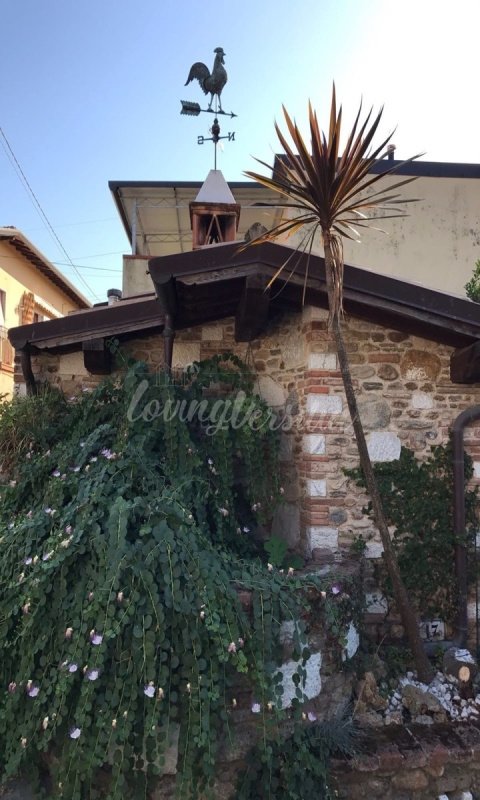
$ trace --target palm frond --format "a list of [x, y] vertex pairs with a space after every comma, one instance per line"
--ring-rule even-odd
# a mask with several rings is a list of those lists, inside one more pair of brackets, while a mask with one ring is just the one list
[[[343, 152], [339, 155], [342, 126], [342, 107], [337, 107], [335, 85], [333, 85], [328, 131], [328, 135], [320, 128], [316, 112], [309, 102], [310, 147], [306, 142], [295, 121], [283, 106], [288, 138], [275, 122], [275, 129], [283, 151], [270, 178], [250, 170], [244, 174], [285, 198], [279, 205], [296, 213], [295, 217], [283, 221], [252, 243], [257, 244], [291, 234], [312, 223], [321, 229], [323, 242], [329, 244], [329, 259], [326, 259], [327, 281], [331, 289], [330, 298], [334, 305], [329, 312], [334, 316], [341, 312], [343, 291], [343, 255], [342, 238], [358, 239], [357, 227], [373, 227], [371, 222], [405, 216], [404, 203], [414, 202], [414, 198], [403, 198], [397, 191], [416, 179], [411, 176], [377, 189], [377, 184], [419, 156], [415, 156], [403, 162], [388, 166], [380, 173], [371, 174], [372, 167], [383, 154], [393, 135], [393, 131], [377, 145], [373, 144], [382, 119], [383, 107], [374, 115], [371, 108], [363, 119], [361, 102]], [[309, 232], [310, 252], [313, 245], [313, 236]], [[269, 167], [266, 163], [256, 159], [262, 166]]]

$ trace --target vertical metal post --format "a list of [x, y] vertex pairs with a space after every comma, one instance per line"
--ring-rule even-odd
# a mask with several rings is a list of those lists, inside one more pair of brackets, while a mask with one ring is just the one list
[[131, 228], [132, 236], [132, 240], [131, 244], [132, 248], [132, 255], [136, 255], [136, 250], [137, 228], [137, 201], [135, 198], [132, 205], [132, 224]]

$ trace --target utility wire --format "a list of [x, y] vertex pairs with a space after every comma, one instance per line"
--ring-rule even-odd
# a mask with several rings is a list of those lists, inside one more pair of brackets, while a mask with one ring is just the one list
[[0, 126], [0, 134], [3, 148], [9, 160], [17, 174], [33, 201], [37, 211], [44, 224], [54, 240], [60, 248], [69, 263], [74, 269], [77, 275], [89, 292], [94, 298], [99, 299], [97, 295], [85, 280], [81, 274], [76, 268], [51, 224], [27, 178], [2, 128]]

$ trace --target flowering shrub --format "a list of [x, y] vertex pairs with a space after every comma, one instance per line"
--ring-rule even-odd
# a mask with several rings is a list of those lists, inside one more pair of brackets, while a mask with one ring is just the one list
[[[271, 515], [280, 494], [276, 464], [277, 433], [261, 421], [268, 416], [266, 405], [252, 393], [243, 365], [231, 358], [230, 371], [217, 359], [203, 366], [181, 386], [158, 381], [137, 363], [116, 385], [108, 383], [70, 403], [54, 393], [38, 400], [43, 415], [35, 426], [32, 399], [27, 399], [29, 423], [14, 454], [9, 448], [8, 475], [1, 489], [0, 538], [2, 546], [0, 612], [0, 765], [2, 781], [26, 767], [39, 775], [47, 762], [53, 783], [53, 796], [71, 799], [144, 797], [152, 780], [163, 773], [167, 749], [178, 736], [178, 794], [182, 799], [199, 797], [213, 781], [217, 745], [228, 736], [229, 713], [236, 705], [233, 687], [242, 673], [252, 686], [252, 710], [264, 717], [266, 709], [274, 709], [282, 690], [274, 671], [278, 653], [277, 635], [282, 619], [300, 619], [307, 603], [301, 591], [316, 582], [266, 567], [252, 532]], [[140, 381], [148, 383], [145, 395], [162, 401], [204, 397], [210, 383], [243, 387], [258, 411], [256, 428], [227, 426], [208, 436], [200, 421], [182, 419], [178, 416], [129, 419], [128, 409]], [[0, 421], [0, 456], [7, 444], [3, 425], [21, 427], [26, 412], [20, 400], [5, 408]], [[308, 656], [301, 623], [295, 627], [295, 654], [302, 677], [302, 663]], [[252, 592], [251, 614], [246, 612], [239, 599], [240, 590]]]

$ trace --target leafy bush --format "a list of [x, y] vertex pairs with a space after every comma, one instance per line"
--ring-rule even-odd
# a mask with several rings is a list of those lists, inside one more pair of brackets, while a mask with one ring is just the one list
[[475, 264], [471, 279], [465, 284], [465, 288], [467, 297], [473, 301], [480, 302], [480, 258]]
[[[3, 406], [0, 418], [0, 453], [9, 481], [1, 488], [0, 533], [3, 554], [0, 563], [0, 685], [6, 689], [0, 696], [0, 781], [27, 767], [30, 774], [40, 774], [46, 763], [53, 780], [53, 796], [71, 799], [144, 797], [151, 783], [163, 771], [168, 748], [178, 737], [178, 795], [184, 800], [197, 797], [213, 782], [217, 745], [229, 738], [229, 720], [240, 675], [247, 679], [264, 724], [266, 707], [277, 704], [283, 688], [273, 676], [279, 653], [277, 632], [283, 619], [296, 619], [294, 656], [299, 661], [298, 702], [302, 701], [302, 664], [308, 656], [302, 618], [308, 605], [304, 591], [319, 584], [317, 579], [288, 576], [267, 569], [261, 559], [264, 550], [252, 532], [268, 521], [278, 500], [277, 435], [268, 423], [270, 410], [252, 391], [249, 376], [234, 357], [218, 357], [188, 373], [182, 386], [149, 375], [144, 365], [134, 365], [117, 384], [106, 383], [72, 403], [52, 392]], [[256, 426], [230, 424], [207, 432], [219, 391], [227, 398], [234, 388], [242, 411], [253, 407]], [[190, 402], [207, 400], [205, 417], [186, 414]], [[251, 611], [246, 611], [239, 598], [243, 589], [251, 594]], [[13, 429], [16, 437], [14, 446], [8, 438]]]
[[[402, 448], [400, 457], [397, 461], [375, 464], [375, 473], [389, 525], [393, 526], [393, 543], [397, 553], [401, 575], [407, 589], [415, 599], [423, 614], [440, 615], [449, 622], [454, 619], [457, 606], [457, 588], [454, 567], [453, 472], [452, 449], [450, 445], [432, 447], [431, 455], [425, 461], [417, 461], [413, 452], [406, 448]], [[466, 543], [472, 550], [476, 516], [477, 489], [468, 489], [465, 493], [466, 520], [468, 533]], [[385, 571], [380, 567], [380, 577], [384, 590], [391, 596], [391, 585]], [[473, 474], [472, 459], [465, 455], [465, 478], [467, 483]], [[346, 473], [355, 478], [358, 485], [364, 485], [359, 469]], [[470, 580], [474, 579], [474, 570], [470, 559]]]

